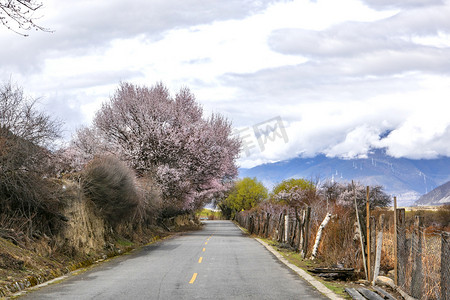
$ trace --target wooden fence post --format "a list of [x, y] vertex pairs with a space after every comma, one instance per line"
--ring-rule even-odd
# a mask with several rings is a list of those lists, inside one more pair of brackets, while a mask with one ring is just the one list
[[412, 253], [413, 265], [411, 283], [411, 295], [415, 298], [420, 299], [422, 295], [423, 287], [422, 251], [423, 235], [422, 231], [423, 229], [423, 217], [419, 216], [415, 216], [415, 221], [413, 237], [412, 248]]
[[369, 277], [368, 276], [367, 263], [365, 253], [365, 248], [363, 236], [362, 226], [360, 222], [359, 214], [358, 209], [356, 194], [356, 189], [354, 184], [352, 180], [354, 202], [357, 220], [357, 224], [360, 232], [360, 236], [361, 252], [363, 260], [363, 264], [366, 277], [367, 281]]
[[255, 225], [255, 234], [257, 235], [259, 234], [259, 230], [260, 220], [259, 221], [260, 216], [257, 212], [256, 214], [255, 219], [256, 224]]
[[371, 216], [370, 219], [370, 243], [371, 261], [370, 261], [372, 273], [371, 274], [371, 279], [373, 279], [373, 274], [374, 270], [373, 267], [375, 263], [376, 242], [376, 238], [377, 234], [376, 235], [377, 230], [376, 221], [374, 216]]
[[450, 232], [443, 232], [441, 238], [441, 268], [440, 272], [441, 288], [441, 300], [450, 300]]
[[302, 233], [303, 239], [302, 252], [302, 256], [304, 259], [307, 255], [308, 251], [309, 238], [310, 232], [310, 222], [311, 208], [312, 207], [308, 206], [305, 211], [305, 212], [302, 229], [303, 231], [303, 235]]
[[262, 212], [258, 215], [260, 216], [259, 231], [259, 235], [261, 235], [261, 237], [264, 233], [265, 225], [265, 214], [266, 213]]
[[398, 281], [397, 285], [400, 287], [405, 288], [406, 280], [406, 267], [408, 263], [408, 259], [409, 253], [406, 246], [406, 220], [405, 209], [403, 208], [401, 209], [397, 209], [397, 241], [396, 245], [397, 249], [397, 259], [396, 257], [397, 265], [397, 277]]
[[263, 224], [263, 215], [262, 213], [258, 213], [257, 215], [258, 219], [258, 233], [256, 234], [260, 235], [262, 232], [261, 224]]
[[284, 214], [282, 213], [280, 213], [279, 221], [277, 225], [278, 230], [277, 239], [278, 242], [282, 242], [283, 234], [283, 222]]
[[270, 217], [270, 213], [267, 213], [266, 215], [266, 219], [264, 233], [265, 238], [267, 238], [269, 235], [269, 227]]
[[367, 279], [370, 283], [371, 279], [371, 250], [370, 241], [371, 243], [370, 235], [371, 231], [370, 230], [370, 211], [369, 190], [369, 186], [367, 186], [366, 189], [366, 243], [367, 263]]
[[295, 247], [295, 241], [297, 234], [297, 228], [296, 223], [297, 221], [295, 217], [293, 218], [291, 218], [291, 225], [290, 223], [291, 229], [291, 233], [290, 246]]
[[394, 197], [394, 242], [394, 281], [395, 285], [398, 285], [398, 262], [397, 251], [398, 246], [397, 227], [397, 200], [395, 196]]
[[376, 255], [374, 267], [373, 283], [372, 284], [374, 287], [377, 278], [379, 274], [381, 258], [381, 252], [383, 236], [384, 216], [384, 214], [381, 214], [379, 218], [378, 231], [377, 239], [376, 244]]
[[301, 253], [302, 253], [303, 249], [303, 244], [304, 234], [303, 229], [305, 217], [305, 211], [304, 208], [301, 212], [301, 217], [299, 217], [299, 225], [298, 223], [299, 229], [299, 235], [298, 248]]
[[301, 222], [297, 207], [295, 207], [295, 229], [296, 235], [294, 240], [293, 241], [293, 246], [296, 251], [300, 251], [301, 230]]

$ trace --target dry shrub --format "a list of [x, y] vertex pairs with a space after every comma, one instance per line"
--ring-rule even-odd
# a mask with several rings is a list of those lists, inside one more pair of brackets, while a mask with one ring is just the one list
[[323, 238], [320, 249], [320, 256], [324, 261], [326, 263], [330, 265], [340, 263], [347, 267], [351, 267], [358, 268], [360, 259], [359, 240], [354, 240], [355, 234], [354, 229], [355, 220], [355, 216], [353, 211], [347, 207], [341, 206], [335, 206], [333, 214], [334, 216], [325, 229]]
[[137, 208], [133, 217], [134, 224], [142, 224], [147, 226], [154, 225], [157, 218], [161, 210], [162, 206], [162, 200], [161, 191], [158, 185], [152, 176], [147, 175], [147, 176], [138, 179], [137, 184], [138, 198], [139, 200]]
[[[28, 171], [29, 170], [5, 170], [0, 167], [0, 216], [2, 227], [12, 229], [17, 233], [23, 233], [29, 238], [39, 237], [44, 234], [51, 235], [58, 233], [65, 219], [60, 213], [64, 203], [58, 195], [60, 187], [56, 182], [42, 178], [42, 174]], [[7, 238], [9, 236], [2, 236]]]
[[380, 266], [380, 270], [387, 274], [390, 270], [394, 269], [394, 239], [393, 228], [390, 229], [392, 230], [383, 232], [383, 238], [381, 255]]
[[98, 157], [91, 161], [85, 168], [82, 174], [82, 186], [84, 194], [95, 204], [97, 211], [112, 225], [116, 225], [121, 222], [131, 219], [136, 213], [139, 203], [138, 191], [136, 185], [135, 176], [132, 170], [124, 163], [115, 157], [111, 156]]
[[46, 178], [52, 177], [54, 168], [51, 162], [52, 156], [48, 149], [59, 135], [60, 131], [60, 124], [44, 113], [40, 112], [36, 109], [36, 101], [25, 96], [22, 89], [8, 81], [0, 86], [0, 219], [7, 222], [1, 226], [5, 229], [13, 229], [17, 232], [23, 232], [30, 238], [40, 236], [44, 233], [50, 235], [59, 230], [62, 217], [58, 213], [62, 204], [58, 196], [58, 186]]
[[450, 208], [449, 204], [444, 206], [436, 207], [436, 210], [431, 210], [419, 209], [411, 211], [406, 211], [406, 226], [414, 226], [415, 216], [419, 216], [423, 217], [423, 226], [429, 228], [430, 226], [434, 227], [438, 230], [442, 230], [450, 226]]

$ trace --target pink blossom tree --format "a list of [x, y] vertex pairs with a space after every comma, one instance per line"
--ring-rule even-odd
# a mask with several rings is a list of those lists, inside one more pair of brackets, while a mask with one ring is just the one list
[[[189, 89], [183, 88], [173, 98], [162, 82], [150, 87], [138, 86], [128, 83], [121, 83], [109, 102], [105, 103], [95, 116], [93, 127], [79, 132], [74, 144], [88, 156], [109, 152], [118, 155], [132, 166], [140, 176], [154, 175], [160, 186], [166, 205], [177, 210], [192, 210], [200, 207], [212, 199], [215, 194], [224, 191], [228, 182], [237, 175], [236, 159], [240, 148], [240, 141], [232, 136], [231, 123], [221, 115], [215, 114], [205, 118], [202, 109]], [[101, 146], [92, 146], [93, 140], [100, 142]]]

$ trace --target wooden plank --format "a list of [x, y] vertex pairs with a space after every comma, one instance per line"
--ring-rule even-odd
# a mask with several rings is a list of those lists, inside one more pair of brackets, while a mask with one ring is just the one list
[[376, 287], [375, 285], [374, 289], [387, 300], [396, 300], [391, 294], [379, 287]]
[[357, 291], [366, 298], [370, 300], [383, 300], [385, 299], [374, 292], [369, 290], [365, 288], [358, 288]]
[[354, 272], [354, 268], [315, 268], [311, 270], [309, 270], [309, 272], [316, 273], [352, 273]]
[[355, 300], [366, 300], [360, 293], [353, 288], [345, 288], [345, 290], [350, 297]]

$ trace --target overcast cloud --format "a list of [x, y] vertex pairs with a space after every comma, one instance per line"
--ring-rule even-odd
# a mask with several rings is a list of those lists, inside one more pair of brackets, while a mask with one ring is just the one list
[[[89, 124], [98, 108], [114, 92], [120, 80], [149, 85], [162, 81], [175, 93], [180, 87], [189, 86], [207, 112], [219, 112], [230, 118], [248, 148], [243, 149], [240, 165], [246, 167], [266, 162], [282, 160], [300, 155], [311, 156], [321, 153], [331, 156], [349, 157], [364, 156], [373, 148], [385, 148], [394, 157], [431, 158], [450, 155], [450, 17], [450, 1], [432, 0], [364, 0], [269, 1], [131, 0], [67, 1], [45, 0], [40, 24], [53, 29], [55, 33], [33, 32], [26, 38], [0, 27], [0, 81], [14, 80], [29, 94], [40, 98], [42, 108], [66, 122], [65, 134], [68, 138], [78, 126]], [[264, 142], [257, 138], [255, 125], [274, 130]]]

